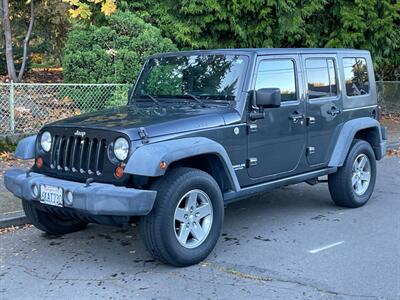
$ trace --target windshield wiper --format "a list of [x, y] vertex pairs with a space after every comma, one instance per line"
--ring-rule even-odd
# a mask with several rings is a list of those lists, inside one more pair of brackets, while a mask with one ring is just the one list
[[203, 101], [199, 98], [194, 95], [189, 93], [186, 93], [181, 96], [185, 97], [189, 99], [192, 99], [199, 103], [202, 107], [205, 107], [205, 105]]
[[145, 94], [147, 95], [143, 95], [149, 97], [150, 99], [158, 105], [161, 106], [161, 103], [153, 96], [149, 94]]
[[153, 96], [149, 94], [144, 94], [139, 96], [143, 97], [147, 97], [150, 98], [153, 102], [160, 106], [162, 106], [160, 102]]

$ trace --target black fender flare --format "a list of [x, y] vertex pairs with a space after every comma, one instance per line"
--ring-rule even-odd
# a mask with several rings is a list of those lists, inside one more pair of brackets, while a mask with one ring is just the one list
[[210, 139], [202, 137], [192, 137], [165, 141], [144, 145], [134, 150], [125, 167], [125, 173], [153, 177], [163, 176], [167, 170], [160, 168], [160, 162], [165, 162], [169, 165], [174, 162], [179, 160], [204, 154], [216, 154], [224, 166], [224, 170], [220, 170], [226, 173], [230, 181], [231, 186], [234, 191], [240, 191], [240, 186], [228, 154], [222, 145]]
[[24, 160], [33, 159], [35, 158], [36, 148], [36, 143], [37, 135], [34, 135], [27, 137], [20, 140], [16, 148], [15, 155], [16, 157]]
[[368, 117], [364, 117], [351, 120], [344, 123], [340, 132], [334, 149], [329, 162], [328, 167], [341, 167], [349, 151], [353, 140], [357, 133], [361, 130], [367, 129], [371, 128], [371, 138], [367, 141], [370, 142], [375, 154], [377, 160], [379, 160], [385, 155], [386, 151], [386, 143], [383, 139], [380, 123], [375, 119]]

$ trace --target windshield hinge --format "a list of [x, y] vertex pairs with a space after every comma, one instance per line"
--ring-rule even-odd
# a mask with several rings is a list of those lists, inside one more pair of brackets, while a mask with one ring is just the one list
[[143, 145], [144, 144], [149, 142], [148, 137], [148, 135], [144, 127], [140, 127], [138, 133], [139, 136], [142, 141]]
[[254, 121], [256, 120], [265, 118], [265, 112], [263, 111], [253, 111], [249, 113], [250, 120]]

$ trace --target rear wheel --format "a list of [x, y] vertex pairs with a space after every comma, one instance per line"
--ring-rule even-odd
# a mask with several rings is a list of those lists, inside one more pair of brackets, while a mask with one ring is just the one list
[[198, 263], [206, 258], [214, 247], [219, 237], [223, 223], [224, 209], [221, 191], [215, 180], [207, 173], [196, 169], [184, 168], [178, 168], [169, 172], [153, 185], [152, 189], [157, 190], [157, 198], [151, 213], [141, 218], [140, 228], [147, 249], [158, 260], [177, 266], [186, 266]]
[[57, 216], [46, 212], [36, 208], [32, 202], [23, 200], [22, 202], [24, 211], [26, 216], [31, 223], [33, 225], [40, 230], [52, 235], [60, 235], [70, 233], [84, 229], [87, 225], [87, 223], [79, 220], [62, 217]]
[[336, 173], [330, 174], [328, 178], [329, 190], [333, 200], [337, 205], [346, 207], [355, 208], [364, 205], [370, 198], [373, 192], [376, 178], [376, 162], [374, 153], [372, 147], [368, 142], [361, 140], [354, 140], [352, 146], [342, 167], [340, 167]]

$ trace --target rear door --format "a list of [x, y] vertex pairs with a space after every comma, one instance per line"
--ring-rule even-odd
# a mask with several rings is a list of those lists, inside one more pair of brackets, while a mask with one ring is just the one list
[[342, 123], [342, 99], [339, 81], [338, 70], [338, 61], [335, 54], [330, 54], [322, 55], [302, 55], [305, 76], [304, 76], [306, 91], [307, 148], [306, 152], [308, 164], [312, 167], [323, 166], [328, 164], [332, 152]]

